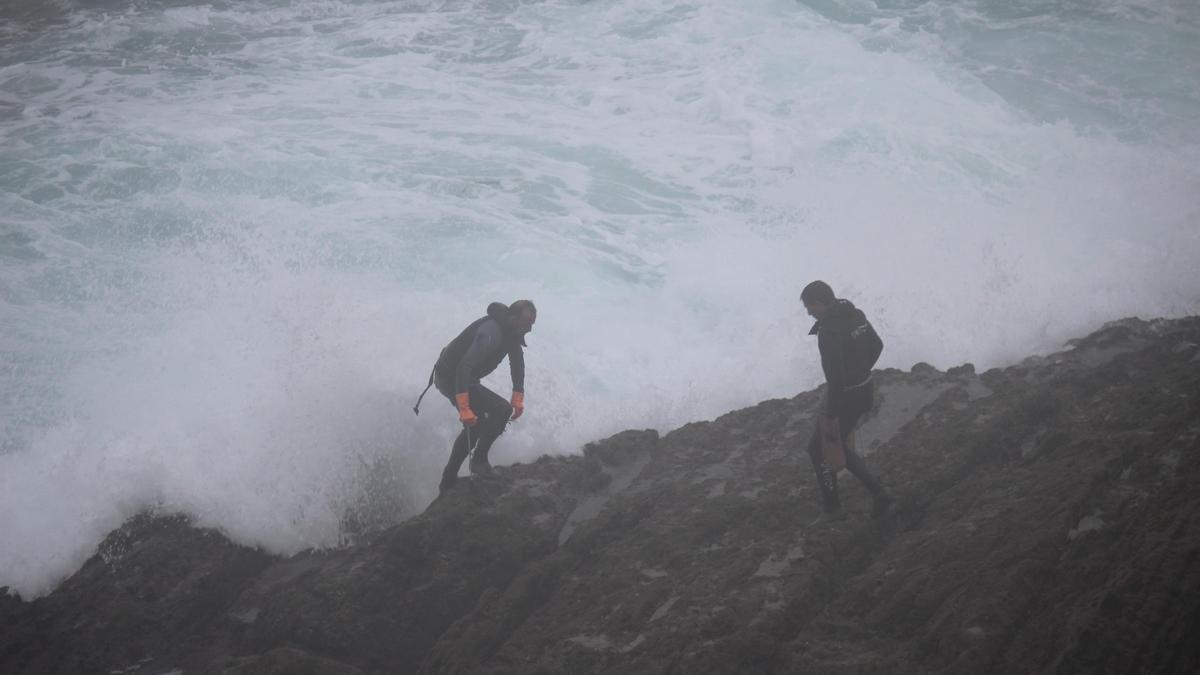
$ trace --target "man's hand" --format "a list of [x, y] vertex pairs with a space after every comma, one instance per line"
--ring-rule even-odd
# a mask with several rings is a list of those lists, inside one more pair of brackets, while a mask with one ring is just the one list
[[467, 426], [472, 427], [478, 422], [478, 418], [470, 407], [469, 402], [469, 395], [466, 391], [462, 393], [456, 394], [455, 399], [459, 414], [460, 421]]
[[514, 391], [512, 395], [511, 404], [513, 408], [513, 413], [511, 419], [514, 420], [518, 419], [523, 414], [524, 408], [524, 393], [520, 391]]

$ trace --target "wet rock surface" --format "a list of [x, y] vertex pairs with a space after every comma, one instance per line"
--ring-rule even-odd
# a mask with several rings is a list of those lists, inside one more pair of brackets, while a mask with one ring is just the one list
[[586, 446], [582, 457], [547, 458], [466, 480], [411, 520], [350, 547], [281, 558], [233, 545], [218, 532], [191, 527], [183, 517], [144, 515], [114, 532], [85, 566], [52, 593], [29, 603], [0, 594], [0, 671], [18, 673], [651, 673], [1200, 672], [1200, 467], [1200, 319], [1116, 322], [1054, 354], [979, 374], [968, 364], [942, 372], [930, 366], [876, 372], [876, 407], [857, 434], [859, 449], [897, 499], [891, 517], [874, 522], [868, 492], [844, 473], [842, 517], [822, 517], [805, 447], [822, 392], [771, 401], [669, 432], [629, 431]]

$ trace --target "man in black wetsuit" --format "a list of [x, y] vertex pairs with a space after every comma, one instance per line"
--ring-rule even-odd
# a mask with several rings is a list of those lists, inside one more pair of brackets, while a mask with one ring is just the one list
[[809, 334], [817, 336], [821, 361], [827, 384], [827, 398], [819, 421], [811, 438], [808, 449], [821, 491], [824, 511], [829, 514], [841, 509], [837, 486], [837, 468], [827, 466], [823, 456], [822, 427], [839, 436], [843, 447], [846, 468], [866, 486], [874, 498], [873, 516], [877, 518], [886, 515], [892, 500], [881, 484], [870, 473], [864, 461], [848, 443], [847, 438], [863, 415], [871, 409], [873, 402], [871, 371], [882, 350], [882, 342], [862, 311], [847, 300], [836, 298], [830, 286], [822, 281], [813, 281], [802, 290], [801, 299], [809, 315], [817, 320]]
[[[443, 349], [435, 365], [430, 382], [457, 408], [463, 429], [455, 440], [439, 486], [439, 492], [444, 492], [454, 486], [463, 461], [471, 454], [469, 469], [472, 474], [490, 473], [491, 467], [487, 457], [490, 447], [506, 428], [507, 423], [520, 417], [524, 409], [524, 336], [532, 330], [537, 314], [535, 305], [529, 300], [519, 300], [508, 307], [495, 301], [488, 306], [487, 315], [473, 322]], [[509, 360], [513, 391], [511, 403], [479, 383], [480, 379], [493, 372], [506, 355]]]

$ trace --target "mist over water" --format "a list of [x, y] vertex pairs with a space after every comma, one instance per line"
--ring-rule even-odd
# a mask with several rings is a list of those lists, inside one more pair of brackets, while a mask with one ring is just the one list
[[[45, 593], [82, 563], [109, 530], [147, 506], [186, 512], [242, 542], [286, 554], [396, 522], [431, 501], [456, 425], [451, 407], [432, 390], [418, 418], [410, 410], [441, 347], [491, 302], [533, 298], [541, 312], [526, 353], [528, 409], [492, 451], [496, 464], [577, 452], [583, 443], [629, 427], [672, 427], [816, 386], [822, 377], [798, 297], [803, 284], [820, 277], [866, 310], [887, 343], [881, 365], [1001, 366], [1124, 316], [1178, 316], [1200, 310], [1200, 8], [1166, 0], [1115, 2], [486, 2], [182, 2], [16, 2], [0, 17], [0, 583], [27, 596]], [[507, 396], [506, 366], [485, 382]]]

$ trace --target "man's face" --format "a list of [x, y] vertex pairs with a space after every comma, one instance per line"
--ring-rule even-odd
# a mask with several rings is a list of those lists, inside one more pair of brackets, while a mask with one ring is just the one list
[[528, 310], [524, 310], [514, 317], [513, 322], [515, 327], [519, 333], [523, 335], [531, 332], [536, 319], [536, 314]]
[[804, 306], [808, 314], [819, 321], [828, 308], [828, 304], [818, 301], [803, 301]]

